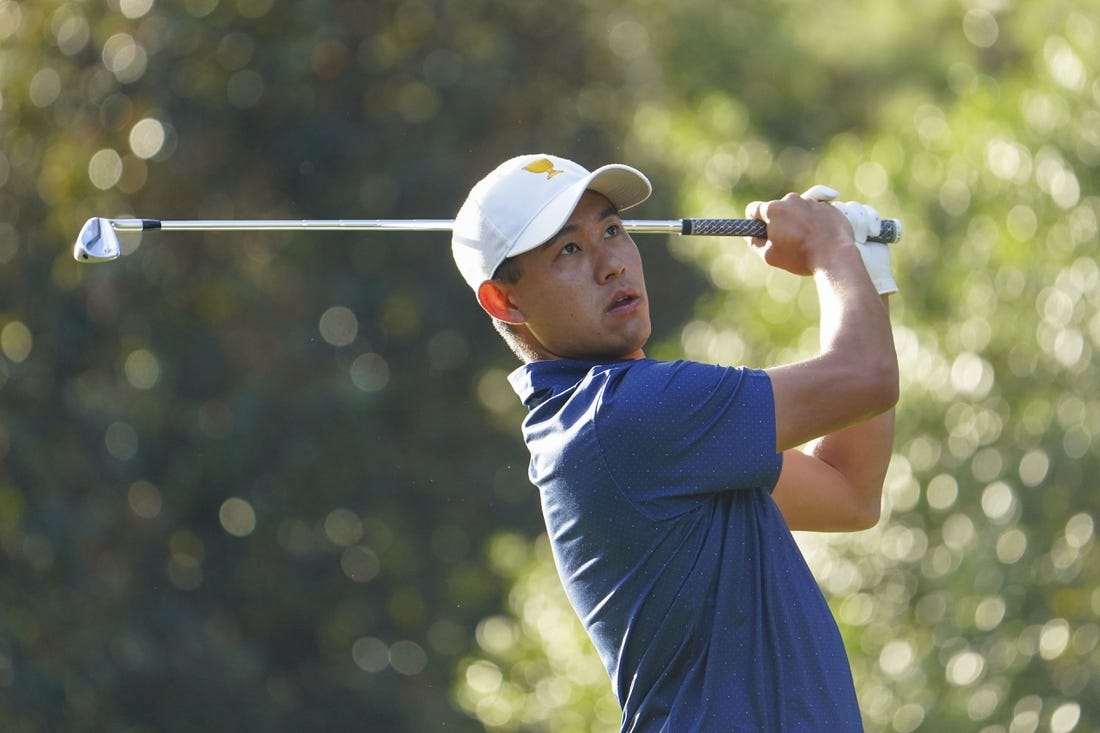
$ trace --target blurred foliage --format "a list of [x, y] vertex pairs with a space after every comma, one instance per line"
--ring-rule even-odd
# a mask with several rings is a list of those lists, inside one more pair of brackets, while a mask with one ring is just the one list
[[621, 716], [617, 701], [610, 695], [606, 672], [564, 595], [545, 534], [533, 541], [513, 533], [500, 532], [491, 541], [486, 554], [494, 571], [513, 582], [508, 605], [509, 615], [495, 615], [482, 620], [475, 635], [478, 646], [492, 657], [467, 659], [459, 670], [458, 700], [462, 707], [492, 728], [501, 727], [560, 731], [617, 730]]
[[[1093, 352], [1100, 343], [1097, 244], [1100, 107], [1098, 2], [851, 2], [726, 4], [640, 0], [515, 4], [494, 0], [106, 0], [0, 0], [0, 573], [0, 730], [488, 730], [570, 731], [615, 729], [610, 687], [555, 581], [517, 427], [523, 413], [503, 378], [514, 363], [455, 273], [441, 235], [166, 234], [124, 237], [125, 258], [99, 268], [74, 264], [67, 248], [86, 217], [130, 214], [158, 218], [450, 218], [474, 180], [509, 154], [553, 150], [591, 165], [622, 159], [650, 172], [659, 191], [638, 217], [738, 215], [747, 202], [824, 181], [906, 223], [894, 258], [902, 291], [892, 305], [904, 381], [897, 443], [880, 526], [863, 534], [798, 537], [839, 616], [869, 731], [1073, 732], [1100, 728], [1100, 598], [1091, 479], [1100, 469], [1093, 438], [1100, 430]], [[762, 365], [808, 354], [817, 342], [812, 286], [767, 269], [737, 242], [685, 239], [644, 245], [657, 334], [650, 354]]]

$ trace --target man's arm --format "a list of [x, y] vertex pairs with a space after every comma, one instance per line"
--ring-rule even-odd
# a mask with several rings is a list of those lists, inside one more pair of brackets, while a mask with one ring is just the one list
[[884, 413], [813, 441], [803, 451], [792, 449], [785, 452], [783, 469], [772, 494], [791, 530], [824, 531], [847, 531], [867, 529], [875, 525], [880, 517], [882, 488], [893, 450], [895, 409], [891, 408]]
[[[877, 521], [883, 479], [892, 453], [893, 409], [898, 393], [898, 370], [886, 301], [876, 293], [853, 238], [851, 227], [833, 207], [790, 195], [779, 202], [750, 206], [750, 212], [769, 222], [769, 241], [752, 241], [768, 263], [798, 274], [813, 275], [821, 306], [821, 346], [818, 355], [808, 360], [767, 370], [772, 382], [776, 413], [777, 450], [785, 451], [784, 468], [772, 494], [792, 529], [842, 530], [867, 528]], [[805, 453], [790, 449], [810, 442]]]

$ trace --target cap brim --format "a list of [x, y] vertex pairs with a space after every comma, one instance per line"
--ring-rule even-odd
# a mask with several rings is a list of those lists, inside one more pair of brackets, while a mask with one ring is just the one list
[[548, 204], [531, 221], [506, 254], [506, 258], [515, 256], [531, 250], [554, 238], [567, 222], [585, 191], [591, 190], [604, 196], [620, 212], [646, 200], [652, 194], [652, 187], [646, 176], [636, 169], [622, 164], [611, 164], [600, 167], [564, 190]]

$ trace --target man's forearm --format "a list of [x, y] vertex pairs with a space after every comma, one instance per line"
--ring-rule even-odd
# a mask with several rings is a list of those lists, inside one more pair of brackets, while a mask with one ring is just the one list
[[853, 267], [849, 260], [846, 272], [844, 268], [818, 271], [815, 276], [821, 310], [820, 321], [821, 355], [836, 355], [844, 362], [854, 362], [857, 372], [866, 373], [868, 385], [884, 375], [887, 381], [897, 382], [897, 363], [889, 317], [888, 297], [877, 295], [861, 264]]
[[[818, 439], [807, 446], [806, 451], [832, 466], [847, 478], [856, 494], [853, 498], [877, 512], [881, 501], [882, 486], [893, 452], [896, 411], [892, 408], [883, 413]], [[889, 307], [887, 296], [880, 296], [886, 313]], [[889, 352], [896, 365], [891, 336]]]

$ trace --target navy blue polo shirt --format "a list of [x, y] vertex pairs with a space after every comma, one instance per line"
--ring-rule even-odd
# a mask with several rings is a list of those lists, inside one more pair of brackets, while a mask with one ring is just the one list
[[522, 431], [531, 453], [530, 476], [540, 492], [543, 513], [560, 579], [606, 668], [623, 712], [622, 730], [637, 733], [729, 733], [733, 731], [861, 731], [862, 725], [848, 660], [831, 611], [771, 496], [783, 459], [775, 449], [775, 419], [770, 380], [764, 372], [689, 362], [665, 362], [643, 359], [598, 364], [566, 360], [533, 362], [513, 372], [509, 380], [529, 410]]

